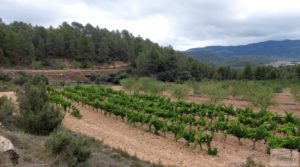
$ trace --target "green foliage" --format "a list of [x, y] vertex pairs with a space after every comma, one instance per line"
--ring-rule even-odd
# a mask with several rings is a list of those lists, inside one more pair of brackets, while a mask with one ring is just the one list
[[135, 83], [138, 81], [134, 78], [125, 78], [127, 79], [122, 79], [120, 82], [121, 86], [125, 89], [131, 91], [133, 91], [135, 86]]
[[62, 90], [55, 90], [59, 96], [63, 96], [67, 99], [87, 105], [95, 109], [101, 109], [107, 115], [113, 115], [116, 117], [121, 117], [123, 122], [126, 119], [128, 124], [139, 125], [143, 128], [146, 124], [148, 131], [158, 135], [162, 133], [171, 132], [176, 140], [185, 140], [187, 144], [193, 143], [200, 145], [201, 150], [203, 144], [206, 144], [207, 150], [212, 154], [217, 154], [217, 150], [213, 149], [212, 144], [215, 132], [220, 132], [224, 133], [225, 137], [229, 134], [238, 138], [240, 144], [241, 139], [253, 140], [253, 148], [256, 141], [265, 140], [271, 148], [275, 147], [299, 149], [299, 125], [300, 121], [293, 114], [287, 114], [281, 117], [278, 113], [268, 112], [265, 108], [258, 113], [249, 108], [242, 109], [240, 108], [235, 109], [231, 106], [208, 104], [202, 104], [190, 103], [182, 101], [174, 101], [167, 97], [141, 93], [128, 94], [123, 91], [116, 91], [112, 89], [98, 86], [82, 86], [78, 85], [76, 86], [66, 87]]
[[36, 85], [30, 84], [32, 83], [28, 83], [24, 85], [24, 90], [18, 91], [18, 97], [20, 112], [19, 121], [20, 127], [24, 128], [24, 130], [34, 134], [48, 134], [58, 127], [63, 119], [63, 115], [60, 111], [60, 109], [52, 105], [48, 101], [48, 97], [45, 84], [40, 83]]
[[57, 59], [52, 59], [54, 60], [50, 60], [50, 67], [56, 69], [64, 69], [65, 67], [65, 66], [62, 61], [63, 60]]
[[162, 72], [159, 72], [157, 75], [157, 79], [161, 81], [168, 82], [172, 82], [176, 80], [176, 73], [172, 71], [166, 71]]
[[253, 77], [253, 73], [251, 65], [248, 63], [245, 67], [243, 73], [243, 77], [244, 79], [251, 80]]
[[210, 81], [206, 81], [199, 83], [199, 85], [194, 85], [194, 91], [196, 94], [205, 95], [209, 97], [211, 102], [212, 103], [216, 103], [218, 102], [229, 95], [228, 90], [229, 88], [226, 82]]
[[96, 83], [96, 84], [105, 83], [119, 84], [121, 80], [127, 78], [127, 73], [122, 71], [121, 72], [113, 73], [106, 76], [102, 76], [95, 74], [91, 74], [90, 79]]
[[254, 106], [258, 106], [262, 108], [267, 108], [269, 105], [274, 104], [273, 97], [274, 97], [274, 93], [272, 89], [268, 87], [262, 86], [260, 87], [253, 87], [246, 92], [244, 97], [250, 101], [251, 101]]
[[7, 125], [13, 122], [14, 121], [13, 117], [13, 113], [15, 113], [17, 109], [16, 108], [15, 104], [13, 103], [11, 99], [9, 99], [5, 96], [1, 96], [3, 97], [0, 97], [0, 122], [4, 124], [5, 125]]
[[[195, 80], [200, 81], [206, 79], [217, 79], [221, 80], [242, 79], [250, 80], [255, 79], [261, 80], [272, 79], [294, 79], [299, 78], [299, 66], [291, 67], [253, 67], [249, 64], [243, 69], [235, 69], [228, 66], [216, 67], [203, 64], [191, 57], [185, 56], [180, 52], [174, 50], [171, 46], [163, 47], [147, 39], [140, 37], [135, 37], [126, 30], [121, 31], [109, 31], [104, 28], [94, 27], [90, 24], [83, 25], [76, 22], [69, 23], [63, 22], [60, 26], [47, 28], [40, 26], [34, 26], [21, 22], [14, 22], [10, 24], [1, 23], [0, 42], [0, 65], [4, 67], [12, 67], [16, 66], [27, 67], [31, 67], [37, 69], [44, 67], [49, 67], [57, 69], [61, 69], [65, 66], [61, 63], [64, 60], [73, 61], [73, 66], [80, 68], [87, 68], [91, 67], [95, 64], [110, 64], [116, 61], [123, 61], [129, 63], [133, 74], [141, 76], [150, 76], [162, 81], [176, 81]], [[227, 60], [231, 62], [243, 64], [242, 60], [234, 57]], [[244, 59], [253, 62], [253, 55]], [[265, 60], [256, 56], [256, 60], [259, 58]], [[218, 56], [213, 57], [218, 58]]]
[[217, 148], [208, 148], [208, 151], [207, 151], [209, 155], [213, 155], [214, 156], [218, 154], [218, 152]]
[[36, 69], [41, 69], [42, 67], [42, 62], [40, 61], [34, 61], [36, 60], [32, 61], [31, 66], [31, 68]]
[[187, 96], [189, 92], [189, 90], [190, 90], [188, 86], [183, 84], [172, 84], [171, 88], [172, 96], [176, 97], [177, 99], [178, 100], [179, 100]]
[[79, 137], [74, 135], [70, 132], [66, 130], [57, 130], [50, 135], [45, 144], [46, 148], [54, 154], [59, 154], [64, 155], [70, 167], [77, 166], [78, 163], [86, 161], [90, 156], [91, 154], [90, 148], [89, 150], [87, 142], [83, 137]]
[[143, 77], [139, 78], [129, 78], [121, 80], [120, 82], [124, 89], [126, 89], [130, 91], [140, 91], [145, 93], [154, 94], [158, 94], [162, 92], [165, 88], [164, 84], [154, 79], [146, 77]]
[[75, 117], [80, 118], [78, 119], [82, 118], [82, 116], [79, 109], [74, 106], [72, 106], [71, 116], [72, 115]]
[[9, 81], [13, 78], [9, 77], [11, 76], [0, 71], [0, 81], [8, 82]]
[[293, 86], [292, 84], [290, 91], [291, 89], [291, 92], [297, 101], [300, 101], [300, 88], [299, 84], [294, 84]]
[[265, 166], [259, 163], [256, 163], [251, 157], [247, 157], [246, 162], [241, 165], [240, 167], [263, 167]]

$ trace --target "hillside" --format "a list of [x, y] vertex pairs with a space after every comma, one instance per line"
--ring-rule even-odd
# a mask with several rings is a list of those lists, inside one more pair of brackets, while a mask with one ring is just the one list
[[254, 43], [246, 45], [230, 46], [211, 46], [200, 48], [192, 48], [182, 52], [186, 55], [199, 59], [204, 62], [211, 64], [218, 65], [222, 64], [234, 66], [239, 66], [245, 62], [250, 62], [255, 65], [260, 64], [266, 64], [272, 61], [281, 60], [296, 60], [300, 58], [300, 40], [286, 40], [282, 41], [267, 41], [258, 43]]

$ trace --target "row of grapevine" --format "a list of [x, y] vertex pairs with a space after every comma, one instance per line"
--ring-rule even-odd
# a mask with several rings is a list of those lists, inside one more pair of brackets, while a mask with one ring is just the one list
[[130, 124], [136, 125], [138, 124], [143, 127], [147, 125], [150, 130], [157, 134], [171, 132], [176, 140], [184, 139], [188, 144], [195, 143], [199, 145], [202, 150], [202, 144], [207, 144], [207, 152], [217, 152], [211, 146], [211, 142], [216, 132], [222, 132], [226, 141], [227, 135], [233, 135], [240, 141], [242, 138], [252, 140], [254, 149], [256, 141], [263, 140], [268, 143], [270, 148], [276, 148], [281, 147], [288, 148], [299, 149], [300, 145], [300, 120], [288, 112], [283, 116], [264, 110], [256, 112], [248, 108], [244, 109], [235, 109], [231, 106], [217, 105], [198, 104], [179, 101], [173, 101], [169, 98], [160, 96], [136, 93], [129, 95], [122, 91], [116, 91], [109, 88], [90, 86], [75, 86], [73, 87], [67, 87], [62, 90], [55, 90], [57, 96], [77, 102], [91, 107], [97, 110], [101, 109], [105, 114], [114, 115], [126, 121]]

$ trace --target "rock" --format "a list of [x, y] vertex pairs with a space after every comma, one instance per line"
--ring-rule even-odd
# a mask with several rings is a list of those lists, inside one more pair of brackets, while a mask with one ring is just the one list
[[17, 154], [13, 145], [10, 140], [2, 136], [0, 136], [0, 151], [1, 153], [5, 153], [9, 155], [11, 161], [14, 165], [18, 164], [19, 155]]

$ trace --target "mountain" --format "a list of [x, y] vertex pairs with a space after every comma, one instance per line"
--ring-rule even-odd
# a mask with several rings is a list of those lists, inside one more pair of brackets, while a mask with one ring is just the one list
[[192, 48], [185, 51], [182, 53], [188, 56], [191, 56], [202, 61], [206, 63], [217, 65], [224, 65], [239, 66], [247, 61], [254, 64], [266, 64], [272, 61], [281, 60], [296, 60], [300, 58], [300, 40], [285, 40], [281, 41], [268, 41], [244, 45], [232, 46], [211, 46], [200, 48]]

